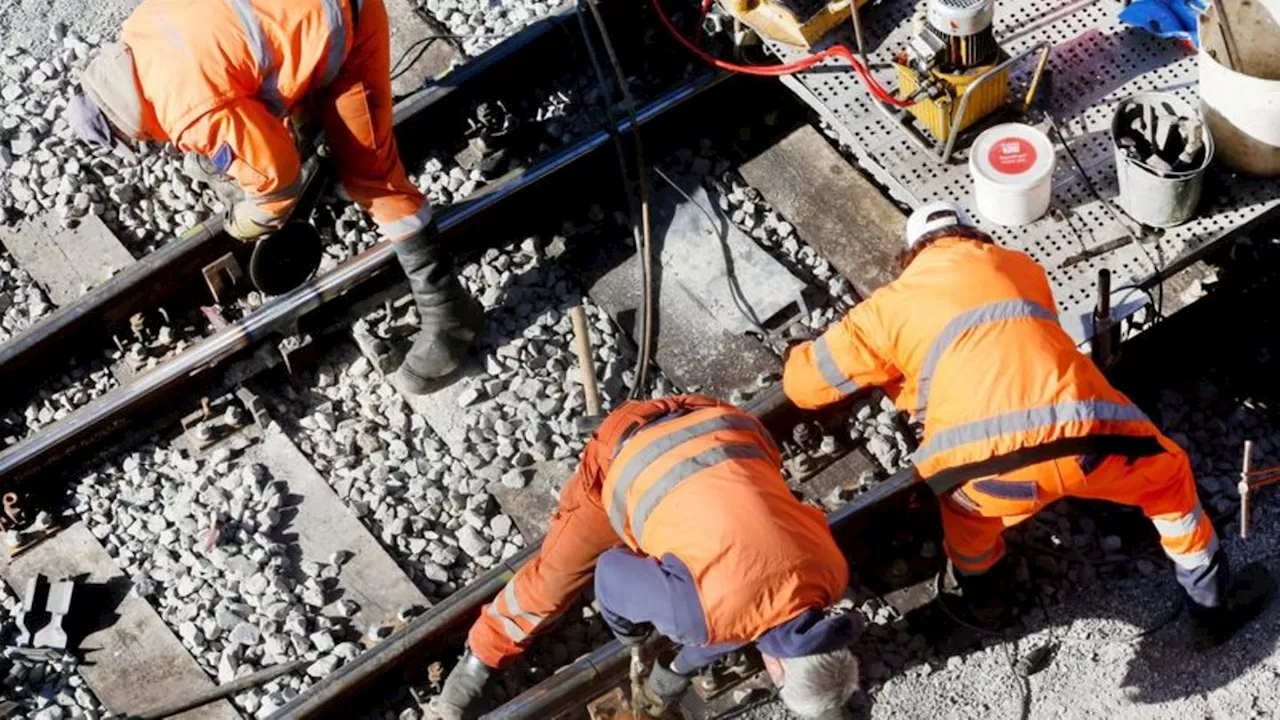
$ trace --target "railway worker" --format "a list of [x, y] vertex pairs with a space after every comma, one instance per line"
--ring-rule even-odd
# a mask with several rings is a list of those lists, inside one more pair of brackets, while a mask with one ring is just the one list
[[403, 388], [418, 394], [434, 390], [460, 366], [484, 322], [482, 309], [457, 282], [449, 255], [439, 243], [430, 204], [406, 176], [393, 134], [388, 17], [382, 0], [143, 0], [123, 25], [120, 42], [104, 46], [82, 74], [82, 92], [71, 101], [67, 118], [79, 136], [93, 144], [111, 146], [142, 140], [173, 143], [178, 149], [203, 156], [217, 173], [229, 175], [245, 193], [226, 218], [225, 231], [242, 241], [255, 242], [282, 226], [299, 197], [301, 161], [288, 119], [294, 114], [319, 118], [346, 193], [374, 218], [383, 239], [390, 242], [408, 278], [421, 319], [421, 332], [397, 373]]
[[857, 686], [857, 661], [849, 647], [860, 627], [852, 614], [826, 615], [823, 609], [843, 598], [849, 571], [821, 512], [794, 499], [780, 473], [780, 456], [771, 436], [756, 419], [736, 408], [705, 397], [679, 396], [625, 404], [610, 414], [588, 442], [575, 475], [565, 487], [538, 554], [521, 568], [470, 629], [466, 652], [445, 683], [435, 709], [444, 718], [470, 717], [491, 673], [522, 653], [537, 633], [568, 607], [592, 578], [602, 617], [624, 644], [641, 643], [651, 627], [683, 647], [670, 664], [656, 663], [644, 687], [648, 712], [656, 717], [688, 688], [692, 674], [724, 654], [754, 641], [789, 707], [806, 718], [837, 718]]
[[817, 409], [871, 385], [885, 388], [923, 427], [922, 443], [912, 457], [917, 473], [939, 494], [947, 554], [969, 606], [978, 619], [995, 623], [1003, 613], [1009, 576], [1002, 533], [1062, 497], [1094, 498], [1136, 506], [1152, 521], [1191, 605], [1197, 647], [1220, 643], [1257, 614], [1270, 591], [1271, 581], [1261, 566], [1246, 567], [1230, 579], [1228, 559], [1199, 500], [1187, 455], [1156, 428], [1143, 412], [1113, 387], [1059, 326], [1055, 302], [1044, 269], [1025, 254], [997, 246], [957, 205], [940, 201], [910, 215], [900, 277], [871, 295], [817, 339], [790, 348], [782, 378], [787, 396], [800, 407]]

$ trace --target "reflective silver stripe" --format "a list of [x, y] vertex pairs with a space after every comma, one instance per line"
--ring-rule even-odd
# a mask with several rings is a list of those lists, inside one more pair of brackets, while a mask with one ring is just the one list
[[[946, 547], [954, 560], [972, 565], [982, 565], [992, 559], [998, 548], [993, 547], [976, 556], [971, 556], [958, 552], [950, 542], [946, 542]], [[957, 566], [957, 569], [966, 574], [976, 574], [971, 572]]]
[[730, 460], [769, 459], [769, 455], [757, 445], [745, 443], [734, 443], [710, 448], [675, 465], [662, 475], [652, 486], [648, 488], [637, 502], [632, 517], [632, 533], [638, 543], [643, 538], [645, 525], [649, 516], [671, 491], [687, 478], [701, 471]]
[[285, 109], [278, 88], [278, 75], [271, 47], [267, 40], [265, 32], [259, 19], [249, 0], [228, 0], [240, 21], [258, 72], [263, 77], [258, 92], [258, 97], [276, 116], [283, 116]]
[[235, 210], [235, 214], [239, 217], [259, 224], [268, 225], [272, 225], [282, 220], [285, 215], [271, 213], [264, 210], [257, 205], [258, 199], [249, 196], [245, 201], [238, 203]]
[[1184, 569], [1195, 569], [1209, 564], [1219, 548], [1219, 542], [1215, 532], [1207, 547], [1203, 550], [1182, 554], [1175, 553], [1165, 549], [1166, 554], [1175, 564]]
[[256, 202], [272, 202], [292, 198], [300, 194], [302, 179], [300, 172], [293, 182], [286, 186], [270, 192], [262, 194], [253, 194], [248, 196]]
[[709, 418], [656, 439], [637, 452], [621, 469], [610, 499], [608, 514], [612, 526], [620, 538], [625, 536], [627, 498], [630, 490], [640, 475], [664, 454], [687, 442], [717, 431], [739, 429], [757, 429], [762, 428], [755, 419], [744, 415], [722, 415]]
[[514, 582], [508, 582], [504, 594], [510, 617], [524, 620], [531, 625], [531, 630], [537, 628], [545, 619], [543, 616], [523, 611], [520, 605], [515, 591]]
[[858, 384], [845, 376], [838, 366], [829, 346], [826, 333], [816, 340], [813, 347], [818, 369], [824, 381], [844, 396], [851, 394], [859, 388]]
[[912, 455], [912, 460], [917, 466], [935, 455], [966, 444], [993, 439], [1005, 435], [1073, 422], [1098, 421], [1145, 421], [1148, 417], [1133, 404], [1096, 400], [1068, 402], [1014, 411], [947, 429], [935, 435]]
[[496, 601], [490, 603], [489, 608], [489, 613], [500, 622], [506, 635], [514, 642], [518, 643], [527, 638], [528, 634], [521, 629], [516, 623], [499, 612], [496, 607]]
[[995, 302], [966, 311], [951, 320], [932, 341], [922, 364], [918, 383], [916, 420], [924, 423], [932, 380], [941, 357], [964, 332], [980, 325], [1005, 320], [1028, 317], [1056, 321], [1056, 314], [1034, 301], [1023, 299], [1015, 299]]
[[424, 200], [422, 206], [417, 213], [395, 221], [386, 223], [379, 223], [379, 230], [386, 239], [394, 240], [406, 237], [424, 228], [430, 223], [432, 216], [432, 209], [430, 204]]
[[[348, 33], [347, 26], [341, 0], [321, 0], [329, 30], [326, 59], [320, 87], [325, 87], [333, 82], [343, 62], [344, 58]], [[353, 13], [357, 11], [353, 4]]]
[[1174, 520], [1151, 519], [1160, 535], [1167, 537], [1177, 537], [1194, 532], [1199, 525], [1203, 512], [1201, 505], [1197, 502], [1195, 508], [1189, 513], [1183, 515]]

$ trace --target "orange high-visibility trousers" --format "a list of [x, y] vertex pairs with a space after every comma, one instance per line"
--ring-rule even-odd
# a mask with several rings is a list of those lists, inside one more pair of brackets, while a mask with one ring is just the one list
[[382, 0], [366, 0], [361, 3], [357, 34], [351, 50], [332, 84], [323, 90], [312, 106], [322, 122], [343, 186], [352, 199], [371, 215], [384, 238], [395, 240], [411, 235], [430, 221], [431, 206], [408, 178], [400, 158], [393, 131], [393, 99], [390, 78], [390, 52], [388, 15]]
[[1129, 460], [1123, 456], [1109, 455], [1096, 463], [1082, 456], [1054, 459], [994, 477], [971, 481], [941, 497], [945, 552], [961, 574], [979, 574], [991, 568], [1005, 553], [1003, 530], [1021, 522], [1062, 497], [1105, 500], [1140, 508], [1157, 528], [1164, 551], [1176, 566], [1178, 579], [1194, 601], [1205, 606], [1218, 605], [1225, 580], [1225, 565], [1219, 570], [1214, 560], [1220, 546], [1210, 519], [1202, 510], [1187, 455], [1167, 438], [1160, 437], [1166, 453]]

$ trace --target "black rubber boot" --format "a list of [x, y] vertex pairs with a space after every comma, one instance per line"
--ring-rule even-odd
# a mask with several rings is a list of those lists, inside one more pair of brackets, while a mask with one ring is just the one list
[[958, 571], [952, 563], [948, 562], [948, 572], [961, 593], [972, 620], [981, 627], [991, 630], [999, 630], [1007, 624], [1010, 594], [1012, 590], [1010, 586], [1013, 562], [1006, 555], [985, 572], [980, 574], [965, 574]]
[[397, 257], [408, 279], [420, 317], [421, 331], [399, 367], [396, 380], [402, 389], [413, 394], [426, 394], [444, 386], [458, 370], [473, 349], [475, 340], [484, 328], [485, 319], [482, 307], [460, 284], [454, 274], [450, 255], [438, 246], [436, 229], [434, 223], [418, 233], [392, 244]]
[[1259, 564], [1253, 563], [1245, 566], [1232, 573], [1224, 602], [1217, 607], [1207, 608], [1191, 603], [1191, 614], [1193, 625], [1193, 644], [1197, 649], [1205, 650], [1226, 642], [1238, 631], [1251, 622], [1267, 605], [1273, 589], [1274, 581], [1266, 568]]

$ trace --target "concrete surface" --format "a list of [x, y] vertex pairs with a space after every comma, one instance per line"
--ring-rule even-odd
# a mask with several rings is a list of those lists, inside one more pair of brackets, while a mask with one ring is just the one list
[[[131, 583], [85, 525], [78, 522], [0, 568], [0, 572], [13, 590], [20, 593], [28, 579], [40, 572], [55, 580], [75, 577], [79, 582], [65, 626], [79, 622], [90, 626], [79, 645], [86, 661], [78, 670], [103, 705], [113, 713], [128, 716], [215, 686], [148, 602], [130, 592]], [[241, 717], [227, 701], [221, 701], [174, 717], [184, 720], [229, 720]]]
[[863, 297], [895, 278], [898, 273], [897, 256], [902, 247], [905, 219], [901, 210], [855, 168], [847, 162], [813, 126], [806, 125], [740, 167], [743, 177], [763, 195], [765, 199], [795, 226], [800, 236], [829, 260]]
[[353, 514], [287, 436], [270, 432], [257, 444], [245, 451], [245, 462], [260, 462], [268, 468], [274, 481], [287, 484], [288, 492], [282, 509], [284, 539], [294, 545], [301, 556], [301, 560], [327, 564], [336, 552], [342, 552], [347, 558], [341, 565], [338, 582], [342, 598], [354, 600], [360, 607], [353, 619], [355, 626], [363, 630], [382, 625], [394, 625], [400, 612], [411, 607], [426, 608], [431, 604], [423, 593], [412, 583], [386, 551]]
[[91, 214], [83, 218], [75, 228], [67, 229], [50, 213], [26, 220], [13, 227], [0, 226], [0, 241], [21, 267], [35, 279], [52, 302], [59, 306], [73, 303], [89, 290], [107, 281], [116, 273], [134, 263], [134, 258], [97, 216]]

